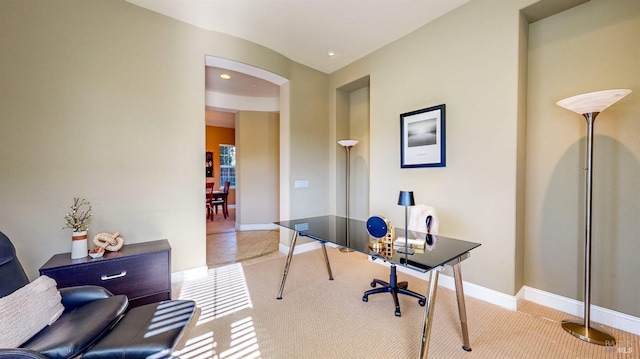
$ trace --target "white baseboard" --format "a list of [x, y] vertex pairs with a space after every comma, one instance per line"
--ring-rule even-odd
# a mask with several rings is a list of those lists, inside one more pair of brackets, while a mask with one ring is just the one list
[[[576, 300], [540, 290], [531, 287], [523, 286], [517, 295], [520, 298], [548, 307], [564, 312], [570, 315], [582, 318], [584, 313], [584, 303]], [[636, 335], [640, 335], [640, 318], [591, 304], [590, 316], [592, 321], [604, 325], [628, 332]]]
[[[303, 253], [315, 250], [320, 248], [321, 246], [320, 242], [314, 241], [308, 243], [296, 245], [294, 249], [294, 255], [297, 254]], [[279, 245], [279, 251], [284, 254], [288, 254], [289, 252], [289, 246], [281, 243]]]
[[[517, 310], [517, 297], [509, 295], [472, 283], [463, 281], [463, 288], [465, 296], [470, 296], [513, 311]], [[438, 285], [455, 291], [455, 281], [453, 277], [440, 273]]]
[[[294, 255], [302, 253], [307, 252], [321, 248], [321, 243], [317, 241], [307, 243], [303, 244], [297, 244], [294, 249]], [[290, 246], [279, 243], [279, 251], [284, 254], [288, 254]], [[326, 243], [326, 247], [335, 248], [340, 247], [333, 243]]]
[[202, 266], [181, 271], [171, 273], [171, 279], [172, 283], [175, 282], [181, 282], [186, 279], [190, 279], [206, 277], [208, 274], [208, 267], [206, 266]]
[[[514, 296], [507, 295], [501, 292], [490, 289], [468, 282], [463, 281], [463, 287], [464, 295], [479, 299], [490, 303], [513, 311], [517, 309], [517, 298]], [[455, 291], [455, 281], [453, 277], [441, 272], [438, 278], [438, 286], [453, 290]], [[423, 273], [407, 268], [401, 266], [397, 266], [397, 270], [401, 272], [418, 278], [427, 281], [429, 280], [430, 273]], [[374, 262], [389, 266], [389, 264], [378, 259], [374, 261]], [[464, 278], [464, 272], [462, 272], [463, 276]]]
[[280, 227], [272, 223], [262, 224], [247, 224], [241, 225], [237, 223], [236, 222], [235, 228], [239, 231], [246, 231], [267, 230], [271, 230], [275, 229], [280, 228]]

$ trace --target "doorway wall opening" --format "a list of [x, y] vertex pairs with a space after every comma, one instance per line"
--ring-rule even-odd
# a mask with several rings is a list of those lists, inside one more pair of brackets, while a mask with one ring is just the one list
[[[212, 133], [231, 131], [233, 140], [226, 138], [224, 145], [233, 145], [236, 149], [236, 188], [229, 191], [230, 205], [235, 207], [235, 230], [251, 230], [272, 229], [274, 221], [279, 219], [283, 211], [287, 211], [288, 170], [287, 161], [289, 150], [288, 126], [289, 122], [289, 101], [288, 80], [281, 76], [253, 66], [227, 59], [206, 55], [205, 60], [205, 105], [207, 137]], [[215, 144], [211, 144], [207, 138], [207, 152], [214, 152], [214, 167], [221, 165], [216, 158], [219, 154]], [[223, 71], [232, 78], [226, 80], [220, 78]], [[220, 178], [215, 176], [207, 181], [219, 182]]]

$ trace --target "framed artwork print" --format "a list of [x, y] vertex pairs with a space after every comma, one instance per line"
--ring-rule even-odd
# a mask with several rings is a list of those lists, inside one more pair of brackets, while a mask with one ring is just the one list
[[400, 115], [401, 129], [401, 168], [436, 167], [445, 167], [446, 163], [445, 132], [445, 104], [439, 105], [406, 113]]
[[211, 152], [206, 152], [205, 168], [206, 170], [206, 177], [213, 177], [213, 153]]

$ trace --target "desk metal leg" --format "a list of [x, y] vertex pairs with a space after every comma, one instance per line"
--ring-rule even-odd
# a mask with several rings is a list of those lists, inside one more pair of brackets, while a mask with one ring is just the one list
[[322, 242], [321, 244], [324, 257], [328, 272], [329, 278], [329, 280], [333, 280], [332, 270], [331, 269], [330, 264], [327, 253], [326, 248], [325, 242]]
[[288, 254], [285, 265], [281, 284], [277, 298], [278, 299], [282, 299], [282, 295], [286, 279], [289, 269], [294, 250], [298, 235], [298, 231], [294, 231], [294, 232], [290, 245], [289, 253]]
[[438, 277], [440, 268], [435, 268], [431, 270], [430, 275], [429, 291], [427, 297], [427, 301], [423, 323], [422, 340], [420, 352], [419, 359], [426, 359], [428, 354], [428, 350], [432, 324], [436, 295]]
[[468, 352], [472, 350], [470, 346], [467, 323], [466, 309], [465, 302], [462, 279], [461, 274], [460, 263], [455, 263], [453, 267], [457, 300], [460, 320], [461, 324], [463, 339], [463, 349]]

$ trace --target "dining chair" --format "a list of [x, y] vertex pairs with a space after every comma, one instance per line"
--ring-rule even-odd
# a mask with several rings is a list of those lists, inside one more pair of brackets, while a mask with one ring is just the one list
[[228, 211], [228, 195], [230, 187], [230, 182], [226, 180], [223, 191], [226, 194], [224, 198], [225, 203], [224, 204], [223, 209], [227, 217], [229, 216]]
[[226, 181], [223, 188], [222, 195], [216, 196], [215, 193], [211, 202], [211, 206], [215, 209], [215, 214], [219, 213], [218, 212], [218, 205], [222, 206], [222, 212], [225, 219], [229, 216], [228, 211], [228, 195], [230, 186], [230, 182]]
[[213, 221], [213, 195], [215, 182], [210, 182], [205, 184], [205, 189], [206, 201], [205, 201], [207, 213], [207, 221], [210, 217]]
[[225, 181], [225, 183], [223, 189], [224, 196], [223, 197], [224, 202], [223, 205], [223, 211], [225, 215], [225, 218], [229, 216], [228, 211], [228, 196], [230, 187], [230, 183], [229, 181]]

